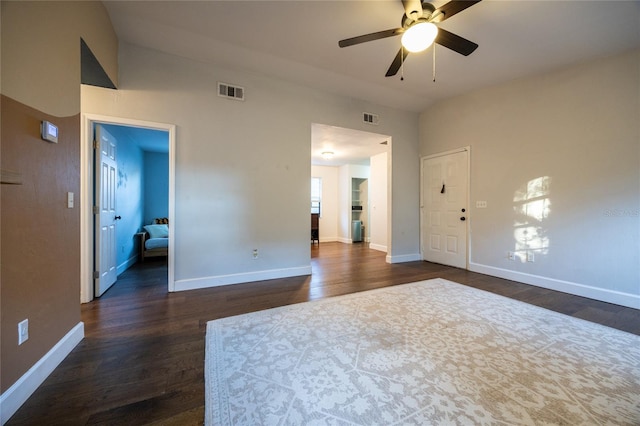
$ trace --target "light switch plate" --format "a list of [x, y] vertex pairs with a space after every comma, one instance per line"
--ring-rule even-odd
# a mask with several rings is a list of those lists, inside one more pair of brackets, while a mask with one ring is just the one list
[[487, 201], [476, 201], [476, 208], [487, 208]]
[[67, 207], [71, 209], [72, 208], [74, 208], [74, 193], [72, 192], [68, 192], [67, 195]]
[[26, 319], [18, 323], [18, 345], [20, 345], [24, 343], [29, 338], [28, 327], [28, 319]]

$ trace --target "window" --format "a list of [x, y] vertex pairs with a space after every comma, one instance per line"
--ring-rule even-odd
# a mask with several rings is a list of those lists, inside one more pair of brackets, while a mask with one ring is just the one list
[[322, 178], [316, 177], [311, 177], [311, 213], [315, 213], [320, 214], [321, 210], [320, 205], [321, 207], [322, 189]]

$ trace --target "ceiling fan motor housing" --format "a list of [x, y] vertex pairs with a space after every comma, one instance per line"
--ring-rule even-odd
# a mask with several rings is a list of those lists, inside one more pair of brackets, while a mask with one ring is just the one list
[[401, 27], [406, 30], [408, 28], [414, 23], [422, 20], [426, 20], [426, 22], [432, 22], [432, 15], [436, 8], [430, 3], [426, 2], [422, 3], [422, 7], [423, 11], [422, 17], [415, 19], [409, 17], [405, 14], [403, 14], [401, 22]]

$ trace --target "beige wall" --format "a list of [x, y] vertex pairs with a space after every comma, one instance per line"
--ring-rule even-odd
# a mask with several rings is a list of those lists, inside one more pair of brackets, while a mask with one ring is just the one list
[[[80, 214], [78, 202], [72, 210], [66, 207], [67, 192], [73, 192], [79, 201], [80, 175], [80, 37], [86, 41], [113, 81], [117, 81], [117, 41], [104, 7], [100, 2], [3, 2], [1, 6], [1, 85], [2, 93], [1, 168], [20, 173], [23, 185], [3, 185], [1, 192], [1, 313], [1, 389], [3, 393], [37, 362], [64, 336], [80, 322]], [[50, 120], [59, 127], [59, 141], [56, 145], [42, 141], [39, 136], [40, 120]], [[17, 323], [29, 318], [29, 340], [18, 347]]]
[[111, 79], [117, 87], [117, 40], [104, 6], [99, 2], [86, 1], [76, 2], [2, 1], [2, 94], [39, 110], [57, 116], [63, 117], [78, 114], [80, 110], [79, 86], [80, 38], [84, 39]]
[[[359, 130], [371, 130], [362, 120], [362, 111], [375, 111], [381, 118], [377, 131], [393, 137], [393, 191], [394, 197], [392, 254], [418, 256], [418, 183], [419, 169], [417, 128], [419, 115], [323, 92], [258, 74], [203, 63], [124, 44], [120, 45], [120, 90], [116, 92], [87, 86], [82, 89], [83, 112], [172, 124], [176, 124], [176, 161], [175, 276], [177, 290], [224, 284], [227, 279], [250, 281], [273, 275], [310, 271], [309, 230], [309, 211], [311, 164], [311, 125], [317, 123]], [[242, 102], [217, 97], [216, 81], [244, 86], [246, 99]], [[253, 259], [253, 248], [259, 249], [259, 258]]]
[[370, 194], [370, 224], [368, 233], [370, 238], [370, 247], [377, 250], [387, 252], [388, 236], [387, 222], [389, 194], [387, 182], [388, 180], [388, 153], [382, 153], [371, 157], [369, 185], [371, 189]]
[[[636, 307], [640, 307], [640, 86], [640, 52], [636, 51], [481, 90], [436, 104], [420, 116], [420, 154], [423, 156], [471, 145], [471, 196], [470, 215], [471, 237], [471, 268], [480, 271]], [[521, 257], [524, 251], [534, 251], [535, 262], [507, 260], [506, 251], [515, 251]], [[487, 209], [475, 208], [475, 201], [488, 201]]]

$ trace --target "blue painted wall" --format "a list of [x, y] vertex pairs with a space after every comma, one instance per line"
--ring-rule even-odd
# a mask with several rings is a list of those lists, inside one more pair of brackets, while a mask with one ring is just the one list
[[[117, 214], [123, 218], [118, 221], [116, 234], [118, 275], [122, 273], [137, 261], [140, 250], [139, 241], [135, 234], [141, 231], [144, 225], [151, 223], [155, 217], [168, 217], [168, 184], [169, 180], [168, 163], [168, 133], [163, 131], [114, 125], [103, 125], [117, 140], [117, 155], [118, 171], [116, 201]], [[152, 152], [147, 150], [163, 150], [166, 152]]]
[[144, 224], [152, 223], [153, 219], [161, 217], [168, 217], [169, 197], [169, 172], [168, 168], [169, 164], [168, 153], [152, 152], [144, 152]]
[[143, 185], [144, 153], [137, 145], [121, 134], [122, 130], [117, 128], [122, 126], [113, 126], [107, 125], [103, 126], [118, 140], [117, 151], [117, 160], [118, 170], [116, 200], [117, 215], [122, 217], [117, 224], [116, 241], [118, 275], [122, 272], [137, 261], [138, 247], [135, 235], [138, 232], [143, 219]]

